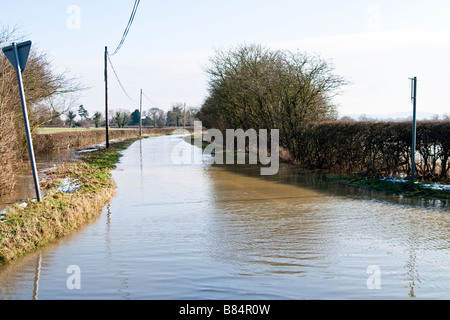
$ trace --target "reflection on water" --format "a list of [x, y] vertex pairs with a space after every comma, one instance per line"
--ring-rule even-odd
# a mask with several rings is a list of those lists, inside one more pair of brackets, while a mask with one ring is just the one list
[[[0, 269], [0, 297], [4, 299], [294, 299], [407, 299], [416, 297], [426, 299], [448, 299], [450, 295], [450, 220], [448, 203], [413, 200], [395, 196], [382, 195], [326, 182], [319, 174], [312, 174], [290, 166], [283, 166], [278, 176], [260, 177], [258, 168], [245, 166], [175, 165], [172, 160], [174, 146], [183, 143], [181, 138], [159, 137], [137, 142], [126, 151], [113, 175], [118, 187], [118, 193], [97, 221], [74, 235], [47, 247], [15, 263]], [[81, 271], [81, 290], [69, 290], [66, 285], [67, 266], [78, 265]], [[368, 282], [372, 265], [380, 269], [380, 289], [370, 289]], [[201, 151], [185, 144], [191, 153]]]
[[38, 300], [39, 282], [40, 273], [41, 269], [42, 256], [39, 253], [36, 265], [34, 283], [33, 296], [33, 300]]

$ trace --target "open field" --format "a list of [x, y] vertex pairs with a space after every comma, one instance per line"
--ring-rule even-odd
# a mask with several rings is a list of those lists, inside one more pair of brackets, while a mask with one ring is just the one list
[[[105, 128], [78, 128], [58, 127], [43, 127], [37, 129], [37, 133], [40, 134], [48, 134], [66, 132], [76, 132], [95, 131], [105, 131]], [[111, 131], [118, 130], [139, 130], [139, 128], [110, 128], [109, 130]]]
[[83, 131], [102, 130], [106, 130], [103, 128], [104, 129], [100, 128], [53, 128], [50, 127], [46, 128], [38, 128], [37, 131], [38, 134], [47, 134], [65, 132], [79, 132]]

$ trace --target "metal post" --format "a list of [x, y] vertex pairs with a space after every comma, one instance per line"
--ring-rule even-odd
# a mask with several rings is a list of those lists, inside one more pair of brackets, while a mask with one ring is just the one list
[[16, 70], [21, 100], [25, 126], [29, 152], [35, 187], [37, 199], [40, 203], [42, 200], [41, 195], [38, 175], [33, 145], [30, 129], [28, 115], [24, 90], [23, 85], [22, 72], [19, 61], [19, 57], [17, 47], [17, 43], [12, 43], [12, 48], [13, 48], [16, 66]]
[[105, 89], [105, 117], [106, 125], [105, 123], [106, 131], [106, 148], [110, 148], [109, 137], [109, 119], [108, 100], [108, 75], [107, 71], [108, 61], [108, 51], [107, 46], [105, 46], [104, 61], [105, 67], [104, 65]]
[[141, 88], [140, 93], [140, 136], [142, 136], [142, 98], [143, 92]]
[[411, 167], [411, 183], [414, 183], [415, 179], [415, 163], [416, 141], [416, 113], [417, 91], [417, 77], [411, 78], [412, 82], [412, 93], [411, 97], [413, 104], [413, 123], [412, 136]]

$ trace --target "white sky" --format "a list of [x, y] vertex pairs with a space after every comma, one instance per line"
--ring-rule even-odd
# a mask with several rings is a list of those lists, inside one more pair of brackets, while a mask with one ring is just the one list
[[[450, 11], [450, 0], [411, 1], [319, 0], [315, 1], [267, 0], [195, 0], [187, 1], [175, 0], [159, 1], [142, 0], [133, 25], [121, 50], [111, 59], [126, 90], [132, 96], [133, 102], [122, 92], [110, 68], [110, 109], [122, 108], [132, 111], [139, 107], [139, 92], [141, 88], [149, 99], [144, 98], [144, 110], [155, 106], [168, 110], [172, 103], [185, 103], [189, 106], [201, 106], [207, 93], [207, 80], [203, 67], [215, 49], [227, 49], [243, 43], [255, 43], [278, 49], [297, 50], [319, 55], [332, 61], [337, 73], [352, 82], [336, 100], [340, 114], [381, 114], [411, 111], [409, 77], [418, 76], [418, 110], [437, 114], [450, 113], [447, 95], [447, 76], [450, 72], [450, 21], [447, 17]], [[1, 0], [0, 25], [19, 26], [39, 50], [46, 53], [58, 71], [70, 70], [69, 75], [79, 77], [81, 83], [91, 88], [82, 94], [79, 101], [92, 113], [104, 110], [103, 53], [106, 45], [112, 53], [118, 45], [132, 10], [134, 0], [109, 1], [103, 0], [40, 1], [18, 0], [14, 2]], [[79, 9], [79, 15], [68, 10], [72, 5]]]

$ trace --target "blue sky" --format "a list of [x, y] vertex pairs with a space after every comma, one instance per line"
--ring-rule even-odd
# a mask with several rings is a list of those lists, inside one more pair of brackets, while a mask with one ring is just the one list
[[[437, 114], [450, 113], [447, 95], [447, 76], [450, 72], [450, 24], [447, 16], [450, 11], [450, 2], [444, 0], [414, 1], [338, 1], [324, 0], [314, 1], [266, 0], [188, 1], [172, 0], [168, 1], [142, 0], [127, 39], [119, 53], [110, 58], [131, 100], [124, 94], [110, 69], [110, 108], [134, 110], [139, 107], [139, 91], [143, 88], [145, 95], [144, 110], [155, 106], [168, 110], [172, 103], [186, 103], [190, 106], [201, 106], [207, 93], [207, 80], [203, 67], [215, 49], [227, 49], [243, 43], [258, 43], [268, 47], [318, 54], [334, 63], [337, 73], [352, 82], [335, 101], [340, 114], [379, 114], [411, 111], [409, 77], [418, 76], [418, 110]], [[91, 113], [104, 110], [103, 53], [106, 45], [112, 53], [119, 43], [133, 7], [134, 0], [109, 1], [103, 0], [42, 1], [18, 0], [14, 2], [1, 1], [0, 25], [19, 26], [39, 50], [46, 53], [57, 71], [69, 70], [69, 75], [78, 77], [81, 83], [91, 88], [82, 93], [79, 100]]]

